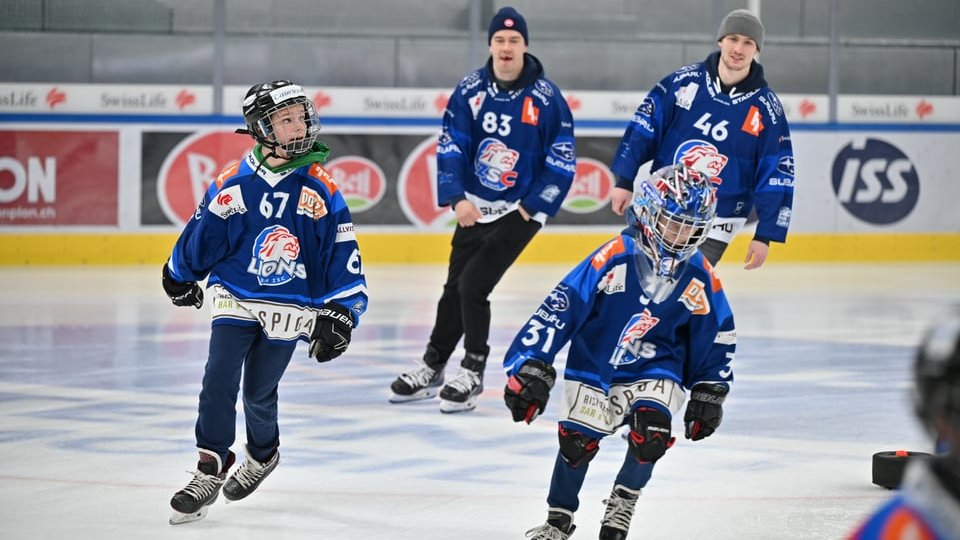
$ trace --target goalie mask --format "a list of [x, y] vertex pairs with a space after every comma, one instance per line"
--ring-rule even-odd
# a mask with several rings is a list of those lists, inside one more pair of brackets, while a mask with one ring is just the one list
[[[284, 79], [272, 82], [255, 85], [249, 89], [243, 101], [243, 114], [247, 128], [238, 132], [248, 133], [270, 153], [277, 155], [277, 149], [282, 150], [284, 154], [278, 156], [290, 159], [310, 153], [319, 136], [320, 124], [316, 110], [312, 102], [306, 95], [302, 87]], [[305, 127], [302, 135], [288, 140], [279, 141], [277, 135], [281, 125], [273, 125], [278, 121], [289, 121], [291, 117], [301, 121]], [[286, 115], [281, 111], [289, 107], [294, 107], [292, 115]]]
[[716, 212], [716, 193], [714, 184], [720, 182], [682, 164], [676, 164], [659, 169], [648, 178], [639, 182], [635, 190], [632, 202], [627, 211], [627, 222], [635, 234], [643, 256], [638, 256], [641, 284], [646, 295], [656, 303], [662, 302], [671, 294], [689, 259], [706, 237]]
[[917, 353], [914, 369], [915, 384], [913, 398], [915, 409], [924, 426], [935, 435], [944, 435], [943, 430], [948, 426], [956, 433], [960, 433], [960, 312], [954, 311], [951, 315], [942, 319], [928, 331]]

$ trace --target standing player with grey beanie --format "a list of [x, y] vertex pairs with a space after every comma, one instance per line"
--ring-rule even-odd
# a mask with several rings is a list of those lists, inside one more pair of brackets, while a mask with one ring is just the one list
[[612, 210], [621, 216], [631, 200], [635, 175], [642, 164], [652, 160], [651, 170], [681, 162], [720, 180], [717, 215], [707, 240], [699, 247], [711, 264], [717, 264], [730, 243], [755, 210], [758, 222], [744, 260], [746, 270], [758, 268], [767, 260], [770, 242], [785, 242], [791, 218], [794, 187], [794, 161], [788, 125], [781, 102], [765, 80], [763, 68], [756, 59], [763, 45], [765, 30], [762, 21], [748, 10], [738, 9], [727, 14], [720, 23], [716, 37], [719, 48], [702, 62], [682, 67], [669, 75], [652, 88], [627, 127], [611, 167], [618, 178], [612, 197]]

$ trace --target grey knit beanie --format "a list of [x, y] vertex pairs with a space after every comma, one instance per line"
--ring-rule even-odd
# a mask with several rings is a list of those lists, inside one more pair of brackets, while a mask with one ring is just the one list
[[720, 25], [717, 36], [717, 41], [722, 40], [726, 36], [732, 34], [739, 34], [747, 36], [753, 40], [757, 45], [758, 52], [762, 48], [765, 30], [763, 24], [757, 16], [745, 9], [739, 9], [731, 12], [725, 16]]

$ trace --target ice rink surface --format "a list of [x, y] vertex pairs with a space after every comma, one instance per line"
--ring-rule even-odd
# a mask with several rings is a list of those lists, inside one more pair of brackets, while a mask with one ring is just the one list
[[[446, 268], [442, 266], [374, 266], [366, 267], [371, 304], [345, 356], [320, 366], [300, 347], [280, 387], [281, 465], [251, 498], [228, 505], [221, 498], [203, 521], [173, 527], [167, 524], [170, 496], [188, 482], [196, 461], [193, 427], [209, 332], [208, 311], [172, 307], [161, 290], [159, 268], [119, 267], [0, 268], [0, 512], [4, 539], [76, 538], [485, 540], [518, 539], [545, 519], [545, 498], [556, 449], [557, 387], [546, 413], [531, 426], [514, 424], [502, 402], [501, 354], [521, 325], [570, 266], [523, 265], [511, 269], [491, 299], [494, 322], [485, 391], [475, 412], [442, 416], [435, 401], [396, 405], [387, 403], [389, 383], [423, 353]], [[891, 493], [871, 484], [871, 454], [882, 450], [931, 448], [908, 408], [913, 349], [927, 324], [960, 300], [960, 264], [808, 265], [772, 263], [749, 273], [730, 261], [718, 267], [735, 313], [739, 336], [734, 385], [719, 432], [697, 444], [680, 438], [658, 465], [636, 508], [630, 539], [837, 539]], [[573, 540], [596, 538], [606, 498], [627, 444], [617, 436], [605, 439], [583, 487]], [[242, 453], [243, 427], [233, 450]]]

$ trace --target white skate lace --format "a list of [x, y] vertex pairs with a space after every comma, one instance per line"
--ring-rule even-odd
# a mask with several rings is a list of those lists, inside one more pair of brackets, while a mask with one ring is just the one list
[[248, 457], [232, 477], [246, 489], [248, 489], [262, 478], [266, 469], [266, 466], [258, 463]]
[[424, 366], [417, 369], [400, 375], [400, 379], [412, 388], [417, 389], [429, 386], [437, 372], [428, 366]]
[[463, 393], [471, 393], [480, 385], [481, 381], [480, 375], [476, 372], [466, 368], [460, 367], [457, 374], [452, 380], [447, 383], [447, 386]]
[[556, 527], [547, 523], [526, 531], [525, 537], [530, 538], [533, 540], [567, 540], [570, 536]]
[[626, 531], [629, 530], [630, 525], [635, 508], [636, 498], [630, 499], [622, 497], [614, 491], [609, 499], [604, 500], [603, 503], [607, 505], [602, 523], [608, 526]]
[[187, 471], [195, 476], [182, 491], [194, 499], [200, 501], [207, 497], [212, 493], [223, 483], [222, 479], [216, 476], [205, 474], [198, 470], [196, 471]]

